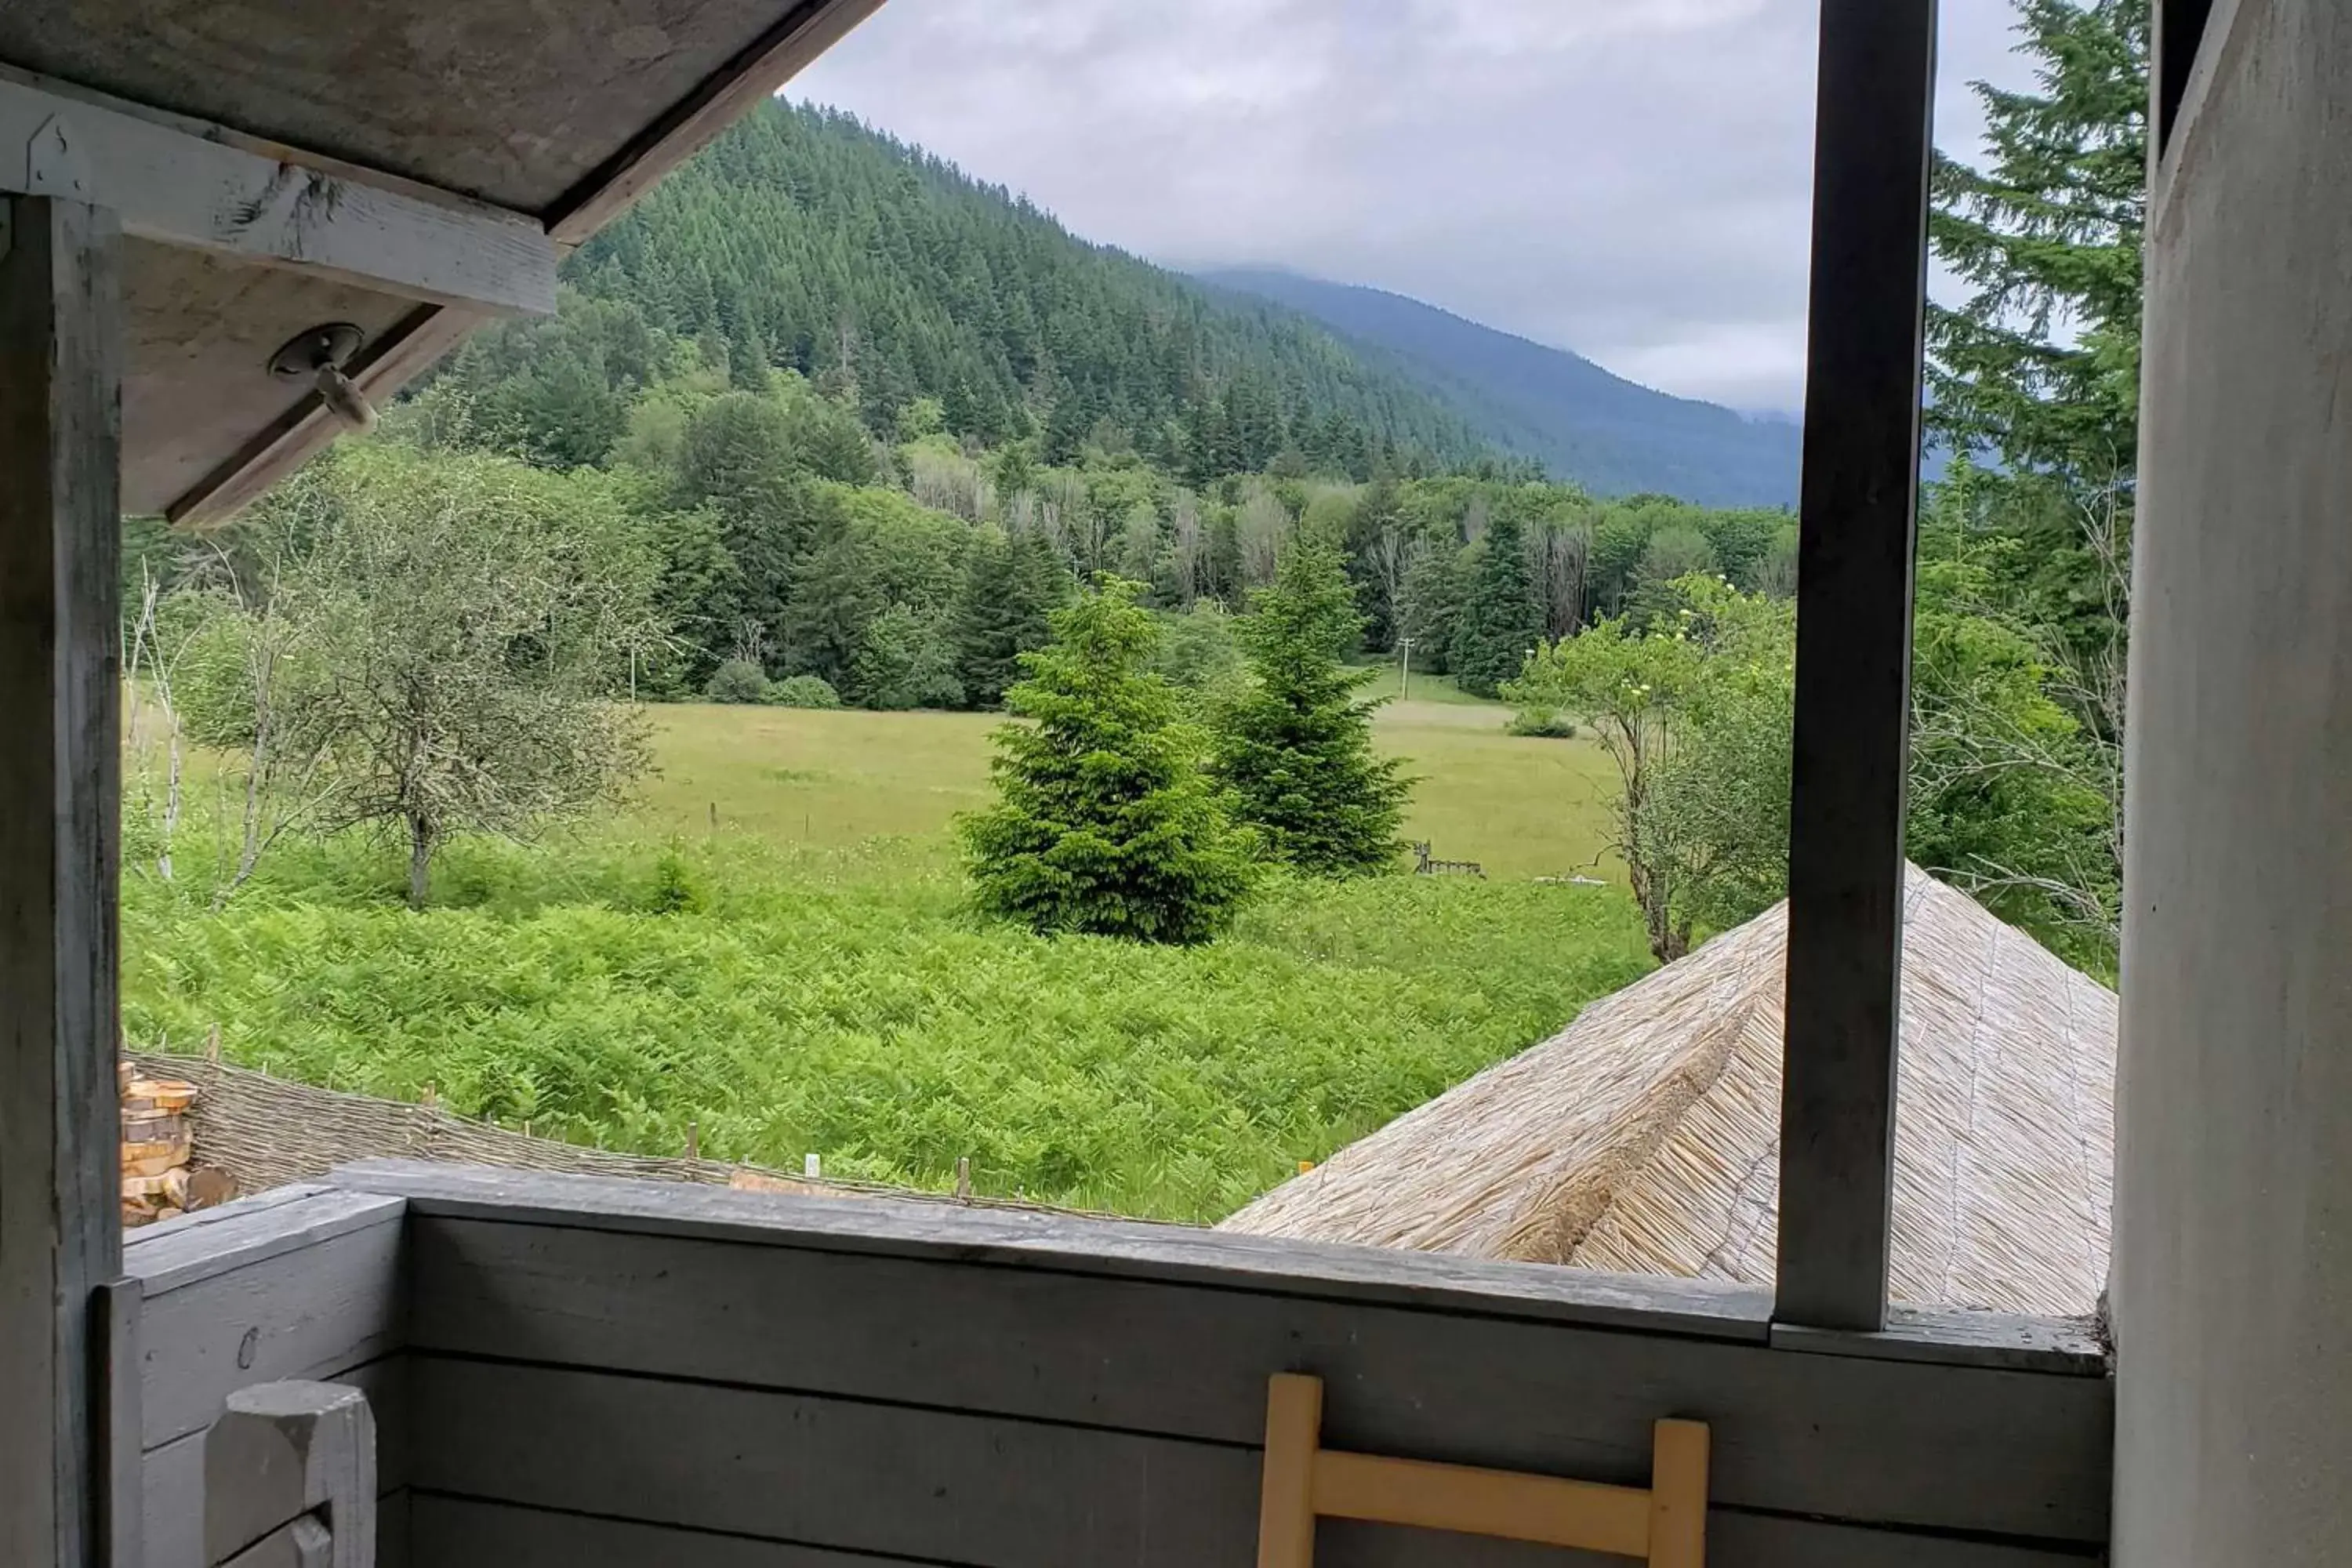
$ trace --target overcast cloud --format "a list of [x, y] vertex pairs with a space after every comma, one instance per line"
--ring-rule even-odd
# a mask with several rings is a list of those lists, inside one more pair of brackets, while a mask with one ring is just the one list
[[[836, 105], [1035, 200], [1077, 233], [1176, 266], [1270, 265], [1391, 289], [1588, 357], [1643, 383], [1749, 409], [1794, 409], [1801, 402], [1815, 6], [1802, 0], [898, 0], [892, 1], [794, 83], [791, 94]], [[1966, 80], [2022, 79], [2008, 49], [2009, 0], [1945, 0], [1938, 142], [1972, 149], [1980, 125]]]

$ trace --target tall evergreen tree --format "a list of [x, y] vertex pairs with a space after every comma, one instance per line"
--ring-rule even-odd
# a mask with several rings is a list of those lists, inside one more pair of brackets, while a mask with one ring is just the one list
[[1158, 634], [1152, 615], [1134, 602], [1141, 584], [1108, 578], [1052, 617], [1053, 644], [1023, 660], [1028, 678], [1007, 693], [1011, 710], [1031, 721], [999, 728], [992, 767], [998, 804], [959, 823], [980, 909], [1045, 933], [1076, 932], [1172, 943], [1205, 942], [1225, 927], [1250, 882], [1250, 859], [1202, 767], [1201, 737], [1180, 721], [1177, 694], [1149, 665]]
[[1473, 550], [1469, 576], [1451, 628], [1448, 665], [1462, 689], [1482, 697], [1495, 697], [1500, 684], [1517, 676], [1527, 656], [1542, 639], [1542, 611], [1528, 568], [1522, 530], [1515, 515], [1506, 510], [1493, 520], [1483, 540]]
[[1054, 553], [1051, 542], [1036, 530], [1021, 530], [1009, 538], [983, 535], [974, 541], [950, 615], [956, 671], [967, 702], [978, 707], [996, 707], [1020, 675], [1020, 655], [1044, 647], [1050, 639], [1049, 615], [1068, 598], [1069, 577]]
[[1354, 696], [1374, 672], [1350, 669], [1341, 661], [1363, 629], [1339, 551], [1328, 543], [1307, 538], [1286, 552], [1272, 585], [1256, 595], [1252, 612], [1238, 626], [1255, 679], [1216, 715], [1214, 772], [1234, 795], [1237, 816], [1260, 827], [1273, 854], [1305, 870], [1321, 875], [1348, 875], [1380, 870], [1393, 863], [1402, 847], [1397, 834], [1411, 789], [1396, 759], [1376, 756], [1371, 744], [1371, 715], [1377, 705]]
[[1992, 452], [2013, 472], [2059, 471], [2105, 485], [2130, 473], [2136, 452], [2147, 142], [2149, 0], [2019, 0], [2019, 50], [2036, 62], [2036, 89], [2020, 92], [1974, 85], [1986, 113], [1990, 162], [1982, 170], [1937, 153], [1931, 234], [1937, 254], [1972, 290], [1959, 308], [1930, 307], [1930, 422], [1960, 447]]

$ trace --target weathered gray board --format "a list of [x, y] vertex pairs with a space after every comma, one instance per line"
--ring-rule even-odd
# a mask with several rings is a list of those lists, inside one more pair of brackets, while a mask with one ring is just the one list
[[[2003, 1346], [1980, 1329], [1940, 1364], [1917, 1324], [1887, 1353], [1857, 1338], [1829, 1355], [1770, 1348], [1768, 1325], [1703, 1290], [1675, 1310], [1677, 1285], [1486, 1265], [1517, 1289], [1483, 1294], [1462, 1261], [923, 1205], [808, 1200], [573, 1178], [373, 1165], [337, 1178], [409, 1197], [415, 1527], [426, 1561], [461, 1565], [560, 1560], [524, 1542], [540, 1525], [567, 1563], [825, 1563], [845, 1553], [979, 1565], [1246, 1563], [1253, 1535], [1265, 1376], [1310, 1369], [1329, 1378], [1334, 1444], [1612, 1479], [1643, 1479], [1653, 1417], [1695, 1414], [1715, 1424], [1717, 1563], [2025, 1565], [2095, 1557], [2105, 1538], [2111, 1390], [2082, 1356], [2046, 1342]], [[1568, 1558], [1408, 1531], [1332, 1526], [1323, 1560], [1335, 1564], [1560, 1563]], [[1655, 1298], [1665, 1333], [1640, 1332], [1631, 1299]]]
[[12, 727], [0, 756], [0, 1563], [94, 1564], [106, 1552], [104, 1405], [90, 1400], [92, 1300], [119, 1273], [115, 883], [119, 787], [116, 447], [120, 427], [121, 238], [111, 215], [73, 201], [0, 196], [0, 707]]
[[[839, 1550], [422, 1492], [404, 1498], [413, 1514], [414, 1563], [441, 1568], [867, 1568], [940, 1562]], [[2080, 1568], [2095, 1561], [2074, 1552], [1878, 1531], [1721, 1510], [1710, 1518], [1710, 1561], [1760, 1568]], [[1624, 1561], [1517, 1543], [1326, 1521], [1318, 1525], [1318, 1563], [1324, 1568], [1621, 1568]], [[1244, 1552], [1228, 1568], [1244, 1568], [1252, 1558]]]
[[[379, 1488], [395, 1500], [406, 1485], [410, 1425], [405, 1376], [402, 1199], [298, 1186], [137, 1232], [125, 1249], [125, 1269], [142, 1289], [142, 1363], [144, 1547], [147, 1568], [200, 1568], [203, 1557], [203, 1436], [231, 1390], [256, 1384], [299, 1377], [351, 1383], [368, 1394], [377, 1420]], [[386, 1568], [404, 1568], [405, 1509], [386, 1507], [378, 1560]]]

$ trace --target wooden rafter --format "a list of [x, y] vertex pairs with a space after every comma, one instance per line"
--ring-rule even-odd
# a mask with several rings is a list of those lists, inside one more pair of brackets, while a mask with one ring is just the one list
[[[775, 25], [579, 185], [539, 216], [551, 239], [562, 247], [576, 245], [624, 212], [663, 177], [880, 7], [884, 0], [799, 0]], [[184, 526], [202, 526], [230, 515], [332, 437], [339, 426], [314, 395], [306, 395], [286, 416], [165, 508], [168, 519]], [[482, 322], [474, 311], [423, 308], [369, 347], [352, 374], [365, 393], [379, 403], [393, 395]]]
[[278, 157], [232, 143], [217, 128], [188, 128], [16, 79], [0, 79], [0, 191], [77, 200], [113, 209], [127, 235], [260, 265], [294, 268], [415, 300], [495, 313], [550, 313], [554, 308], [558, 248], [537, 219], [445, 193], [423, 196], [411, 183], [370, 179], [295, 153]]

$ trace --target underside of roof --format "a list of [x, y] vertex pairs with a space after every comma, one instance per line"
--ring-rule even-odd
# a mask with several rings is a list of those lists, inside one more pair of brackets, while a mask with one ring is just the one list
[[[1782, 905], [1588, 1009], [1568, 1029], [1407, 1114], [1231, 1216], [1223, 1229], [1769, 1285], [1774, 1273], [1786, 920]], [[2061, 1315], [2091, 1312], [2105, 1280], [2112, 1184], [2116, 997], [1967, 898], [1913, 867], [1906, 879], [1891, 1293], [1896, 1301]]]
[[0, 8], [0, 192], [68, 196], [118, 212], [126, 236], [123, 509], [197, 522], [232, 511], [339, 428], [308, 383], [272, 375], [271, 356], [297, 334], [330, 322], [357, 326], [361, 346], [345, 368], [364, 394], [382, 401], [490, 315], [552, 310], [557, 260], [874, 9], [880, 0], [413, 0], [393, 6], [322, 5], [294, 0], [14, 0]]

